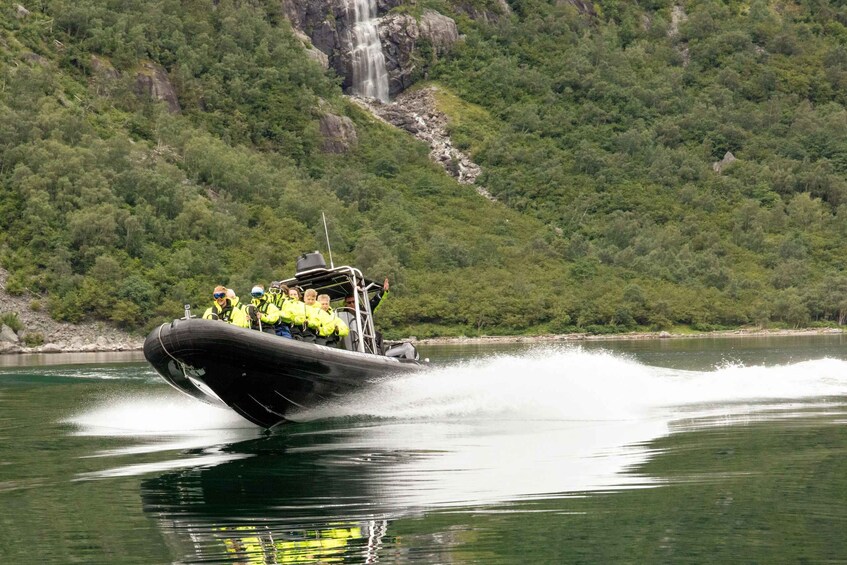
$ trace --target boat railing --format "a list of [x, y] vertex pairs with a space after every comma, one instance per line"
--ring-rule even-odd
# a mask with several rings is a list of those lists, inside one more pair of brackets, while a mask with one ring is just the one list
[[[296, 273], [294, 278], [283, 282], [289, 285], [297, 285], [318, 289], [344, 289], [344, 293], [351, 292], [355, 298], [354, 308], [336, 308], [336, 311], [348, 310], [351, 318], [347, 321], [352, 334], [355, 330], [355, 339], [351, 338], [349, 349], [365, 353], [382, 354], [373, 321], [373, 315], [370, 309], [369, 291], [374, 287], [374, 283], [369, 282], [358, 268], [346, 265], [332, 268], [316, 268]], [[338, 274], [347, 279], [342, 282], [337, 279]]]

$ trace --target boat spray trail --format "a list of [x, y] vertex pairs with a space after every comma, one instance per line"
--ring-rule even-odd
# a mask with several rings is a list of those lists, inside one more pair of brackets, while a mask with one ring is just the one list
[[[707, 371], [687, 371], [648, 366], [626, 357], [602, 351], [586, 351], [579, 348], [539, 349], [522, 355], [506, 355], [474, 360], [409, 376], [383, 380], [370, 390], [296, 415], [301, 420], [355, 416], [402, 419], [487, 418], [573, 420], [629, 420], [670, 417], [683, 411], [688, 419], [696, 415], [696, 405], [702, 405], [705, 413], [712, 414], [718, 404], [730, 412], [740, 409], [738, 403], [847, 394], [847, 360], [824, 359], [779, 366], [756, 366], [726, 365]], [[747, 405], [746, 410], [758, 408]]]
[[[373, 490], [368, 499], [369, 508], [460, 506], [609, 489], [648, 488], [662, 483], [657, 479], [633, 471], [652, 457], [651, 442], [676, 430], [742, 422], [798, 413], [792, 408], [838, 404], [847, 392], [847, 360], [822, 359], [778, 366], [722, 365], [707, 371], [687, 371], [651, 366], [621, 355], [575, 348], [539, 349], [528, 353], [477, 359], [377, 382], [371, 389], [298, 414], [301, 421], [324, 420], [317, 426], [283, 428], [278, 432], [288, 439], [284, 457], [321, 453], [322, 464], [341, 468], [364, 467]], [[120, 476], [184, 467], [215, 465], [238, 455], [219, 448], [259, 434], [258, 428], [221, 430], [229, 426], [250, 426], [229, 412], [163, 392], [110, 400], [68, 420], [79, 428], [78, 434], [139, 436], [143, 441], [114, 450], [95, 453], [94, 457], [180, 449], [176, 457], [167, 456], [163, 461], [114, 465], [80, 478]]]
[[[372, 460], [379, 460], [378, 454], [404, 453], [404, 457], [386, 457], [372, 472], [380, 477], [378, 495], [385, 505], [451, 506], [566, 495], [570, 493], [610, 489], [649, 488], [662, 482], [634, 471], [651, 457], [651, 441], [667, 435], [684, 421], [686, 428], [736, 423], [751, 417], [778, 417], [775, 410], [802, 400], [806, 408], [812, 398], [844, 396], [847, 391], [847, 361], [824, 359], [788, 365], [765, 367], [721, 366], [709, 371], [684, 371], [648, 366], [612, 353], [565, 348], [476, 360], [407, 377], [384, 380], [371, 391], [301, 414], [304, 419], [335, 417], [350, 418], [343, 448], [374, 453]], [[329, 454], [339, 446], [330, 442], [324, 448]]]

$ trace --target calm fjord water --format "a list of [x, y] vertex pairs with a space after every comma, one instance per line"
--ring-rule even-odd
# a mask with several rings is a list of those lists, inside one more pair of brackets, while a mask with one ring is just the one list
[[300, 422], [268, 435], [231, 413], [198, 403], [167, 387], [139, 358], [97, 358], [95, 364], [10, 366], [21, 358], [0, 358], [0, 563], [342, 562], [455, 563], [756, 562], [847, 561], [847, 336], [586, 343], [579, 347], [430, 347], [425, 352], [435, 363], [425, 374], [383, 381], [365, 392], [298, 415]]

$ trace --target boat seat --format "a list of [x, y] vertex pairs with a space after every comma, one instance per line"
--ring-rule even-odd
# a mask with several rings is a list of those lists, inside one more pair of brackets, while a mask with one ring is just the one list
[[340, 319], [346, 323], [349, 329], [349, 334], [339, 339], [339, 347], [351, 351], [356, 350], [356, 346], [358, 343], [358, 327], [356, 323], [355, 317], [352, 312], [344, 308], [336, 309], [336, 313]]

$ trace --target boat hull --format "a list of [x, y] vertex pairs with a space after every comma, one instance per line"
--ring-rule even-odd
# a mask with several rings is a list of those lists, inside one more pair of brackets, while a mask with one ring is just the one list
[[314, 407], [339, 396], [364, 387], [376, 379], [420, 369], [419, 363], [382, 356], [350, 351], [287, 339], [217, 321], [193, 318], [176, 320], [153, 330], [144, 343], [144, 357], [167, 382], [182, 392], [207, 403], [228, 406], [248, 420], [262, 427], [269, 428], [288, 421], [293, 412]]

